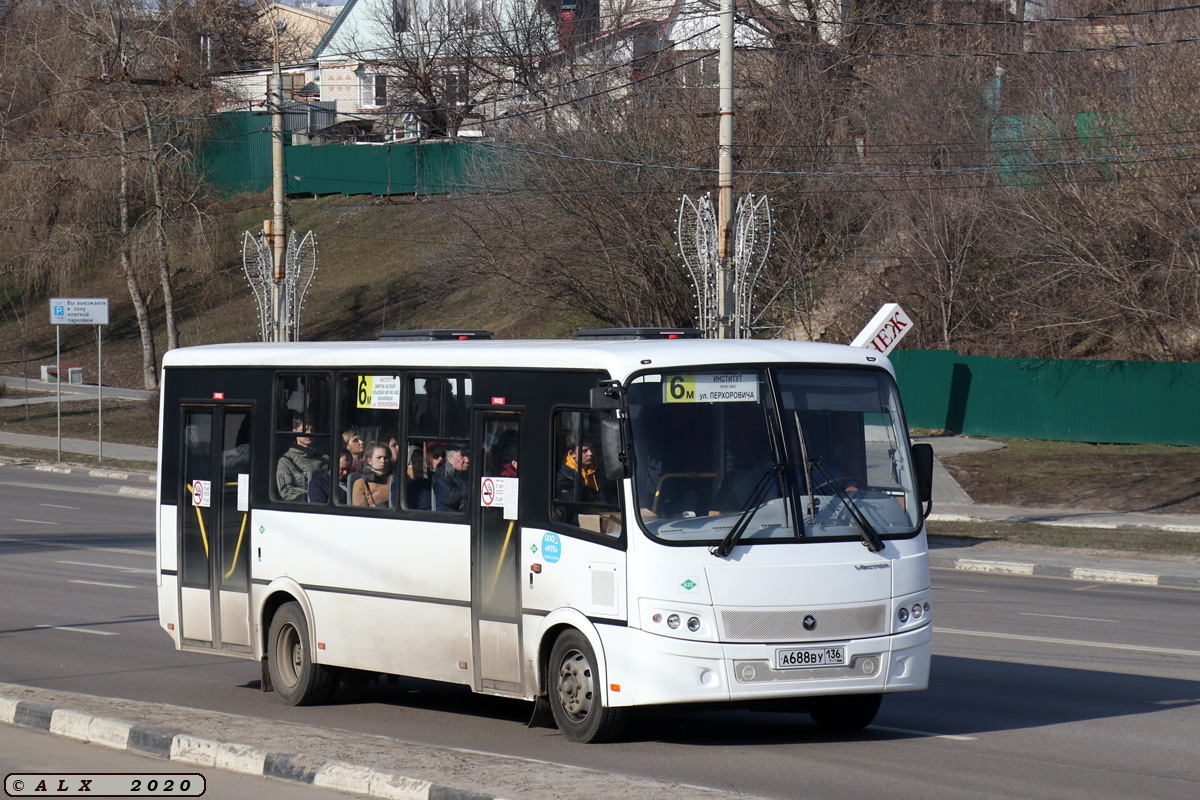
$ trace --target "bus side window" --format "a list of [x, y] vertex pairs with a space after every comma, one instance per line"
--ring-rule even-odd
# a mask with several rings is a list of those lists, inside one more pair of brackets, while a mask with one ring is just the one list
[[325, 374], [279, 375], [275, 388], [275, 420], [274, 443], [275, 462], [273, 471], [272, 496], [278, 500], [297, 502], [309, 502], [309, 486], [315, 478], [328, 477], [330, 452], [329, 417], [329, 380]]
[[334, 444], [336, 449], [334, 465], [337, 482], [335, 486], [320, 485], [319, 496], [313, 500], [327, 501], [331, 496], [337, 505], [384, 509], [395, 507], [404, 466], [401, 462], [401, 447], [399, 429], [401, 385], [399, 375], [344, 373], [339, 377], [338, 400], [339, 415]]
[[620, 510], [617, 485], [605, 479], [601, 467], [603, 454], [600, 448], [600, 421], [607, 416], [603, 412], [559, 411], [554, 414], [553, 438], [555, 459], [551, 505], [553, 519], [591, 532], [617, 536], [621, 529]]
[[446, 375], [409, 376], [406, 388], [407, 398], [405, 464], [401, 477], [405, 509], [458, 514], [465, 512], [469, 493], [468, 486], [470, 451], [468, 439], [472, 384], [470, 376]]

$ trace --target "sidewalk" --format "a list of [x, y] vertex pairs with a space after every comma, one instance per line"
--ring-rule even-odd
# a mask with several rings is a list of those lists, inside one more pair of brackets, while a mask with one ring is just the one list
[[[148, 467], [158, 461], [157, 448], [111, 443], [106, 441], [103, 445], [103, 457], [119, 460], [141, 462], [147, 462]], [[49, 451], [46, 457], [52, 459], [58, 448], [58, 437], [14, 433], [0, 432], [0, 445], [4, 445]], [[100, 449], [97, 440], [85, 440], [70, 438], [62, 438], [62, 450], [65, 455], [70, 453], [97, 456]]]
[[[155, 395], [154, 391], [107, 386], [99, 387], [93, 384], [71, 384], [64, 381], [61, 385], [62, 398], [64, 402], [74, 402], [82, 400], [95, 400], [102, 389], [104, 399], [149, 399]], [[60, 385], [55, 382], [31, 378], [27, 380], [18, 376], [0, 376], [0, 383], [11, 387], [15, 390], [23, 390], [27, 388], [32, 391], [53, 393], [49, 395], [40, 395], [28, 398], [12, 397], [0, 400], [0, 406], [17, 406], [32, 403], [56, 402]]]

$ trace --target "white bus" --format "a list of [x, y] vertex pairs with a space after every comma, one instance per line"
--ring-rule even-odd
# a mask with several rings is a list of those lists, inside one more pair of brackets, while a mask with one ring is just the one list
[[651, 329], [624, 330], [559, 341], [490, 341], [476, 333], [450, 339], [399, 333], [379, 342], [215, 345], [172, 350], [163, 364], [156, 552], [160, 621], [178, 648], [260, 660], [263, 686], [288, 704], [313, 704], [349, 695], [374, 675], [400, 675], [467, 685], [477, 692], [535, 701], [569, 740], [588, 742], [615, 738], [632, 706], [731, 703], [805, 711], [822, 727], [849, 731], [871, 723], [884, 693], [926, 689], [931, 655], [931, 595], [924, 521], [930, 502], [932, 450], [910, 443], [890, 363], [871, 350], [811, 343], [670, 339]]

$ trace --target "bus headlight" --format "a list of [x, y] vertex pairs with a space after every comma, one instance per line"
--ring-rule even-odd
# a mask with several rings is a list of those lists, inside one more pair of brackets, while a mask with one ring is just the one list
[[898, 619], [901, 624], [907, 623], [909, 616], [909, 610], [905, 607], [900, 607], [897, 613]]
[[667, 619], [667, 625], [672, 629], [677, 629], [679, 626], [681, 621], [678, 614], [670, 614]]
[[689, 618], [687, 622], [687, 626], [690, 631], [695, 632], [699, 630], [701, 626], [701, 622], [699, 618], [694, 616]]

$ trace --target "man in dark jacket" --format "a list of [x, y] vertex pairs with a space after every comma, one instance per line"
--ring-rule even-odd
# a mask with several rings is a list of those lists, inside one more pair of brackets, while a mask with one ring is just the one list
[[278, 496], [284, 500], [308, 501], [308, 484], [315, 473], [328, 469], [328, 456], [314, 449], [313, 427], [311, 419], [298, 415], [293, 422], [292, 431], [296, 433], [295, 442], [278, 460], [276, 470], [276, 480]]
[[446, 458], [432, 482], [434, 497], [434, 510], [445, 511], [460, 511], [464, 510], [469, 492], [468, 480], [469, 470], [469, 456], [466, 451], [455, 447], [448, 447], [446, 453]]

